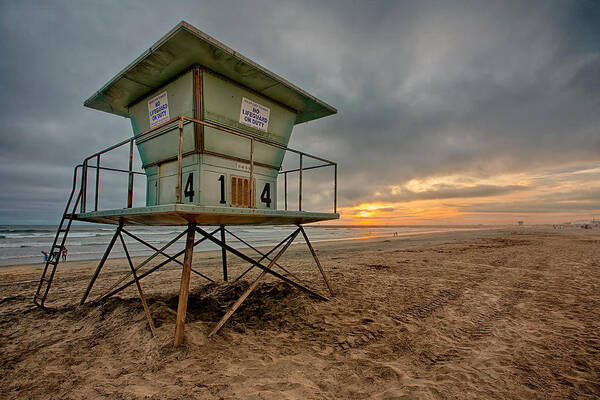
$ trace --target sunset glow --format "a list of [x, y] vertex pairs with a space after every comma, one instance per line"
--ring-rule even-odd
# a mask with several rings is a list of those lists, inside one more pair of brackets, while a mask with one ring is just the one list
[[[595, 195], [600, 192], [600, 168], [596, 166], [576, 166], [559, 170], [533, 170], [528, 173], [506, 174], [484, 177], [458, 174], [411, 179], [402, 185], [391, 185], [373, 194], [373, 199], [386, 199], [382, 201], [362, 202], [352, 206], [341, 208], [342, 221], [347, 223], [366, 224], [403, 224], [442, 223], [497, 224], [514, 223], [518, 220], [524, 220], [530, 223], [558, 223], [562, 221], [594, 218]], [[589, 214], [575, 211], [577, 208], [589, 206], [590, 210]]]

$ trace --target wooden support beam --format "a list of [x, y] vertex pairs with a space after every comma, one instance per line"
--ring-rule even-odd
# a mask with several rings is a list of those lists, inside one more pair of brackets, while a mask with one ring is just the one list
[[[165, 245], [161, 249], [156, 251], [156, 252], [147, 258], [136, 267], [136, 272], [140, 270], [144, 266], [156, 257], [182, 237], [187, 231], [186, 229]], [[100, 301], [111, 296], [120, 290], [113, 291], [113, 289], [126, 280], [130, 275], [128, 273], [123, 276], [108, 289], [108, 294], [101, 296]], [[127, 286], [135, 282], [132, 281], [131, 280]], [[140, 279], [143, 277], [141, 275]]]
[[[158, 252], [169, 259], [173, 258], [168, 254], [145, 241], [133, 234], [124, 229], [121, 231], [134, 239], [150, 248], [156, 252]], [[191, 271], [196, 274], [206, 279], [211, 282], [215, 282], [211, 278], [199, 272], [192, 268]], [[182, 266], [183, 266], [183, 262], [180, 261], [176, 259], [173, 259], [172, 261]], [[184, 233], [186, 232], [185, 230]]]
[[138, 293], [142, 303], [147, 319], [149, 323], [151, 332], [153, 337], [156, 337], [155, 327], [141, 286], [138, 278], [130, 255], [125, 242], [122, 234], [120, 232], [119, 235], [125, 254], [137, 287]]
[[[212, 236], [209, 236], [207, 232], [200, 228], [196, 227], [196, 231], [214, 243], [219, 246], [224, 246], [229, 252], [261, 269], [274, 276], [297, 288], [306, 292], [322, 300], [326, 301], [330, 300], [328, 298], [280, 274], [272, 269], [267, 267], [263, 265], [259, 262], [251, 258], [240, 251], [226, 244], [224, 244], [217, 239]], [[296, 230], [293, 235], [297, 234]]]
[[335, 296], [334, 292], [330, 283], [321, 265], [316, 253], [311, 244], [308, 237], [305, 232], [302, 226], [298, 225], [299, 228], [304, 238], [316, 264], [320, 272], [331, 295], [331, 296]]
[[[265, 259], [280, 246], [286, 242], [293, 234], [292, 232], [290, 235], [289, 235], [270, 250], [265, 254], [261, 256], [261, 257], [258, 261], [259, 263]], [[254, 268], [256, 266], [252, 263], [243, 273], [234, 280], [234, 283], [241, 279], [244, 276]]]
[[[221, 246], [222, 254], [223, 275], [223, 279], [226, 283], [228, 281], [227, 266], [227, 253], [225, 248]], [[225, 240], [225, 227], [224, 225], [220, 225], [221, 235], [221, 242], [223, 243], [227, 242]]]
[[[263, 257], [258, 261], [261, 262], [264, 258], [271, 262], [271, 258], [269, 258], [268, 254], [265, 254], [229, 230], [225, 230], [236, 239]], [[298, 281], [308, 286], [307, 283], [278, 263], [273, 264], [278, 267], [290, 276], [294, 278]], [[284, 239], [285, 242], [291, 235]], [[271, 252], [275, 250], [275, 248], [271, 250]], [[250, 268], [254, 268], [253, 264]]]
[[209, 334], [208, 337], [213, 336], [227, 321], [241, 305], [243, 302], [250, 294], [267, 273], [266, 271], [261, 271], [258, 277], [246, 290], [235, 303], [227, 312]]
[[[138, 276], [139, 281], [140, 280], [151, 274], [166, 265], [170, 262], [175, 260], [178, 257], [185, 253], [185, 249], [172, 256], [170, 256], [164, 261], [153, 267], [149, 270], [145, 272]], [[116, 294], [136, 282], [132, 280], [128, 282], [115, 289], [109, 289], [110, 291], [99, 297], [96, 301], [98, 302], [103, 301]], [[194, 243], [194, 247], [208, 238], [203, 237]], [[212, 282], [214, 282], [209, 278], [197, 272], [192, 269], [192, 271], [202, 276]], [[219, 229], [218, 228], [209, 234], [213, 235], [217, 233]], [[187, 233], [187, 228], [179, 236]], [[140, 270], [140, 266], [136, 267], [136, 272]], [[128, 274], [126, 277], [130, 275]], [[113, 288], [117, 286], [113, 286]]]
[[[233, 314], [241, 305], [267, 273], [267, 270], [263, 270], [258, 277], [247, 289], [227, 312], [211, 332], [208, 336], [209, 337], [213, 336], [227, 321]], [[267, 268], [270, 269], [285, 252], [293, 242], [300, 230], [296, 230], [288, 241], [285, 245], [270, 262]]]
[[115, 232], [109, 244], [92, 277], [89, 282], [85, 292], [84, 293], [80, 302], [80, 306], [84, 304], [87, 298], [107, 259], [112, 250], [112, 249], [117, 238], [119, 236], [123, 226], [123, 223], [121, 222]]
[[185, 252], [184, 261], [182, 272], [178, 303], [178, 307], [176, 321], [176, 326], [174, 342], [174, 347], [178, 347], [183, 343], [185, 322], [187, 310], [189, 292], [189, 288], [194, 242], [195, 228], [195, 224], [191, 223], [188, 227]]

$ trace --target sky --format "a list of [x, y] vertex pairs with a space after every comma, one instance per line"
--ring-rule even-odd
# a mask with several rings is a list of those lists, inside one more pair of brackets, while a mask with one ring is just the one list
[[[128, 119], [85, 108], [82, 102], [180, 21], [186, 21], [338, 109], [336, 115], [295, 126], [290, 146], [338, 162], [338, 224], [473, 224], [556, 223], [600, 217], [600, 2], [594, 1], [245, 1], [76, 1], [0, 1], [0, 224], [57, 224], [71, 186], [73, 169], [84, 157], [132, 135]], [[312, 180], [303, 187], [303, 210], [331, 211], [331, 175], [306, 176]], [[104, 206], [115, 205], [124, 185], [107, 178]]]

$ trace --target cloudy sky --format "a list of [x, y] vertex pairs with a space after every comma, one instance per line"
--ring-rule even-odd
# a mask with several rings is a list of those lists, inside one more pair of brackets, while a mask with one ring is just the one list
[[[596, 1], [261, 1], [0, 1], [0, 224], [57, 222], [71, 184], [72, 168], [85, 156], [129, 136], [131, 129], [127, 119], [84, 108], [83, 101], [182, 19], [339, 109], [338, 115], [296, 126], [290, 146], [339, 161], [339, 203], [343, 223], [465, 223], [550, 223], [600, 217], [600, 3]], [[317, 175], [305, 193], [306, 209], [326, 209], [331, 198], [323, 194], [330, 186]]]

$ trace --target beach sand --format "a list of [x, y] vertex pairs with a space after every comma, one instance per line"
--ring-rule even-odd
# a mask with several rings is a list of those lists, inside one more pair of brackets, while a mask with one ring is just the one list
[[[61, 264], [47, 304], [58, 308], [44, 313], [31, 302], [42, 265], [0, 267], [0, 398], [131, 399], [230, 398], [253, 399], [366, 399], [457, 399], [600, 398], [600, 231], [570, 230], [558, 231], [548, 228], [515, 228], [317, 243], [315, 247], [337, 293], [330, 301], [319, 301], [270, 277], [265, 280], [217, 335], [207, 340], [209, 330], [258, 273], [254, 270], [247, 280], [232, 284], [210, 284], [193, 274], [184, 345], [176, 350], [172, 345], [181, 267], [171, 265], [141, 281], [158, 331], [153, 338], [134, 286], [102, 304], [77, 305], [96, 263], [85, 261]], [[324, 294], [326, 289], [304, 244], [298, 242], [280, 261]], [[101, 275], [90, 297], [95, 299], [129, 268], [124, 260], [111, 260]], [[193, 267], [217, 280], [220, 272], [220, 252], [195, 253]], [[230, 275], [235, 277], [246, 265], [230, 257]]]

